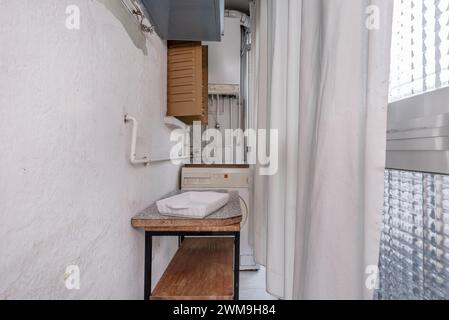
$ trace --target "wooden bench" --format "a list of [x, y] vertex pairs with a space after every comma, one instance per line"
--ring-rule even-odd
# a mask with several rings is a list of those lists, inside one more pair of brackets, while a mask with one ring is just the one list
[[[155, 203], [131, 219], [132, 227], [145, 229], [145, 251], [144, 300], [196, 300], [219, 299], [233, 299], [238, 300], [239, 296], [240, 223], [242, 218], [239, 195], [236, 191], [231, 191], [229, 203], [205, 219], [187, 219], [162, 216], [158, 211]], [[175, 255], [152, 293], [151, 294], [152, 248], [152, 236], [178, 236], [180, 247]], [[176, 195], [179, 191], [166, 196]]]

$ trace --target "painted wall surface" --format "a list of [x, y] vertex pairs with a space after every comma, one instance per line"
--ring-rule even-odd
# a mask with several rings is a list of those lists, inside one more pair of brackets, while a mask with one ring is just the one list
[[208, 45], [209, 59], [208, 63], [209, 71], [209, 83], [214, 84], [240, 84], [240, 72], [241, 30], [240, 19], [225, 17], [225, 32], [221, 42], [205, 42], [205, 45]]
[[[0, 0], [0, 287], [0, 299], [143, 299], [144, 233], [130, 227], [130, 218], [157, 199], [177, 187], [179, 168], [168, 162], [154, 164], [147, 168], [131, 166], [129, 162], [131, 127], [122, 121], [126, 112], [139, 120], [138, 156], [151, 150], [153, 140], [169, 139], [169, 130], [161, 123], [166, 109], [166, 44], [155, 35], [145, 38], [119, 0]], [[176, 249], [176, 240], [164, 238], [154, 243], [154, 284]], [[64, 276], [67, 265], [78, 265], [80, 269], [80, 290], [68, 290], [65, 285]], [[73, 4], [80, 8], [80, 30], [66, 29], [66, 7]]]

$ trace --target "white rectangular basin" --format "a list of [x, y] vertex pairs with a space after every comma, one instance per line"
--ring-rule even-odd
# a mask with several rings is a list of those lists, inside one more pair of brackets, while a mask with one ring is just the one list
[[194, 192], [192, 191], [179, 194], [175, 196], [158, 201], [157, 202], [158, 211], [163, 215], [190, 218], [197, 218], [199, 219], [204, 218], [226, 205], [229, 200], [229, 193], [209, 192], [210, 191], [199, 192]]

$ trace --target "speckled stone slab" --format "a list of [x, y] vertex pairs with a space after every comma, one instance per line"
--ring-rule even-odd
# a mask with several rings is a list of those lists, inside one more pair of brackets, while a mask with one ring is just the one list
[[[197, 220], [203, 220], [226, 219], [240, 217], [242, 216], [242, 213], [240, 203], [240, 199], [239, 195], [237, 191], [230, 191], [229, 193], [230, 197], [228, 203], [224, 206], [215, 212], [208, 216], [202, 219], [194, 218]], [[140, 213], [133, 217], [132, 220], [169, 220], [173, 219], [180, 220], [184, 219], [189, 220], [195, 219], [193, 218], [184, 218], [168, 216], [160, 214], [160, 213], [155, 202], [151, 206], [144, 210]], [[162, 199], [170, 197], [185, 192], [190, 192], [188, 191], [175, 191], [163, 197]], [[201, 190], [204, 191], [227, 192], [229, 191], [223, 190]]]

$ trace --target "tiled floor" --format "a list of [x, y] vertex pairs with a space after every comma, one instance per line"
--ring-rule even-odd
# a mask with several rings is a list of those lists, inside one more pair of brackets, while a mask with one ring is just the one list
[[240, 271], [240, 300], [276, 300], [277, 298], [272, 296], [266, 292], [265, 287], [265, 268], [261, 267], [260, 271]]

